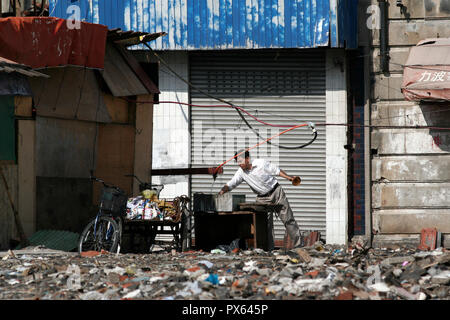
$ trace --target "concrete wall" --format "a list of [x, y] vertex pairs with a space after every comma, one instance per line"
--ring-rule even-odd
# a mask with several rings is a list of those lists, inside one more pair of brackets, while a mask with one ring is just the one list
[[[190, 160], [189, 108], [189, 107], [174, 103], [163, 103], [154, 105], [153, 148], [153, 169], [172, 168], [188, 168]], [[176, 77], [161, 63], [159, 73], [159, 88], [161, 92], [159, 96], [159, 101], [172, 101], [176, 102], [189, 103], [189, 90], [188, 85]], [[188, 176], [156, 176], [152, 178], [152, 182], [156, 184], [163, 183], [165, 186], [161, 194], [161, 198], [173, 198], [184, 194], [189, 195], [189, 181]], [[172, 69], [185, 79], [189, 79], [188, 70], [188, 56], [187, 52], [165, 52], [160, 54], [163, 59], [169, 64]]]
[[[372, 191], [372, 230], [374, 234], [374, 245], [382, 245], [395, 242], [418, 243], [421, 228], [435, 227], [444, 233], [450, 233], [450, 166], [450, 130], [391, 128], [381, 128], [373, 127], [371, 131], [370, 144], [373, 154], [371, 159]], [[368, 96], [371, 115], [371, 124], [375, 126], [423, 126], [450, 127], [450, 111], [442, 111], [449, 109], [450, 103], [438, 105], [413, 103], [405, 101], [401, 91], [404, 64], [408, 56], [410, 48], [422, 39], [440, 37], [450, 37], [450, 3], [446, 0], [402, 0], [407, 10], [402, 12], [394, 0], [388, 0], [388, 43], [389, 63], [387, 73], [380, 69], [380, 29], [367, 27], [373, 19], [377, 19], [378, 0], [362, 0], [360, 4], [360, 45], [367, 48], [368, 70], [371, 86]]]
[[[326, 236], [327, 234], [326, 242], [333, 244], [347, 244], [348, 213], [347, 174], [348, 153], [344, 147], [347, 143], [347, 128], [344, 126], [327, 126], [326, 130]], [[328, 50], [326, 60], [326, 123], [347, 123], [347, 94], [345, 61], [343, 52], [339, 50]]]

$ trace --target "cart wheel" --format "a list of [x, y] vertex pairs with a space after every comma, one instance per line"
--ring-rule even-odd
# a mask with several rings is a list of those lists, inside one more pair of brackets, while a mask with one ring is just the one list
[[123, 222], [121, 217], [120, 216], [117, 220], [118, 229], [119, 229], [118, 243], [116, 253], [120, 253], [122, 241], [123, 227]]
[[188, 235], [189, 225], [188, 223], [189, 219], [186, 215], [187, 214], [183, 213], [181, 219], [181, 228], [180, 232], [181, 236], [180, 239], [180, 243], [181, 251], [183, 252], [188, 250], [189, 248], [189, 239]]

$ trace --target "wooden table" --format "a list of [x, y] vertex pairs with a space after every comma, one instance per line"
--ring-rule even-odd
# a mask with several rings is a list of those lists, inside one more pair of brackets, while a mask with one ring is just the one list
[[279, 208], [279, 206], [269, 205], [264, 205], [253, 203], [245, 203], [240, 206], [241, 210], [230, 212], [215, 212], [211, 213], [199, 212], [194, 212], [195, 240], [196, 248], [208, 251], [214, 249], [219, 245], [228, 245], [234, 240], [238, 238], [247, 240], [253, 248], [269, 249], [269, 237], [273, 232], [268, 228], [274, 224], [270, 220], [273, 216], [268, 214]]

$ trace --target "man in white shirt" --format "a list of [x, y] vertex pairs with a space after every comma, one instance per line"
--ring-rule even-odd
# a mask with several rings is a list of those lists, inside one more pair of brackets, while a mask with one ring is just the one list
[[[257, 196], [256, 202], [271, 204], [282, 205], [281, 211], [277, 212], [294, 244], [294, 247], [300, 247], [302, 241], [299, 228], [295, 219], [291, 208], [287, 199], [286, 195], [274, 176], [280, 176], [292, 181], [297, 177], [288, 175], [282, 170], [268, 161], [263, 159], [257, 159], [251, 160], [250, 155], [248, 151], [241, 150], [235, 154], [239, 154], [235, 159], [240, 167], [230, 181], [225, 184], [219, 193], [221, 195], [236, 188], [239, 184], [245, 181]], [[269, 250], [272, 250], [274, 246], [273, 239], [273, 225], [268, 226], [272, 229], [269, 240]]]

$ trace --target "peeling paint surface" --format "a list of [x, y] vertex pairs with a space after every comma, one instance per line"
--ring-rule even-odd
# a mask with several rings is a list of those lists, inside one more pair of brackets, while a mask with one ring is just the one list
[[64, 1], [50, 0], [50, 11], [54, 17], [68, 18], [66, 11], [69, 5], [80, 5], [81, 17], [83, 21], [107, 25], [110, 29], [115, 28], [153, 33], [162, 31], [169, 34], [150, 43], [153, 49], [163, 50], [192, 49], [271, 48], [310, 48], [324, 46], [357, 48], [357, 0], [336, 1], [322, 0], [114, 0], [104, 1], [94, 0], [90, 1], [86, 0]]

